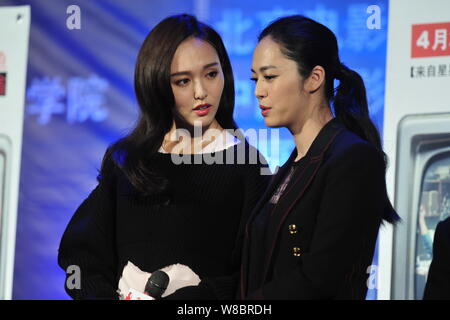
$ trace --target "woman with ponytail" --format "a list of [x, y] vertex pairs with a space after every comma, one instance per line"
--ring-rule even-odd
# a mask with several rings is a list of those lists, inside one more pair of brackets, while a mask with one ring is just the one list
[[[373, 257], [379, 227], [382, 222], [394, 223], [399, 219], [387, 196], [385, 179], [386, 159], [379, 134], [369, 115], [365, 86], [359, 74], [342, 64], [339, 57], [336, 37], [328, 28], [308, 18], [296, 15], [278, 19], [263, 30], [253, 56], [252, 79], [255, 83], [255, 94], [259, 102], [262, 115], [268, 127], [286, 127], [292, 135], [296, 146], [287, 162], [279, 169], [261, 200], [253, 212], [246, 227], [238, 296], [243, 299], [365, 299], [367, 291], [367, 272]], [[340, 83], [334, 89], [334, 80]]]

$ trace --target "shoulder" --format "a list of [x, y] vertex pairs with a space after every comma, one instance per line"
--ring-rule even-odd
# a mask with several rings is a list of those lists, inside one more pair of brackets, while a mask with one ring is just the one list
[[353, 177], [356, 179], [376, 179], [380, 181], [384, 179], [386, 166], [384, 153], [376, 148], [371, 144], [348, 130], [344, 129], [335, 139], [327, 150], [325, 151], [322, 162], [322, 172], [336, 176]]
[[97, 178], [98, 182], [104, 182], [111, 181], [116, 179], [118, 174], [122, 170], [120, 170], [123, 160], [123, 155], [121, 152], [115, 151], [111, 148], [108, 148], [104, 154], [100, 169]]
[[251, 166], [264, 166], [268, 165], [268, 164], [264, 156], [257, 148], [252, 145], [245, 139], [241, 139], [231, 148], [227, 148], [227, 152], [234, 152], [234, 160], [237, 161], [233, 163], [243, 164]]
[[433, 250], [435, 263], [442, 263], [445, 258], [446, 264], [450, 264], [450, 216], [446, 220], [441, 221], [437, 224], [434, 236], [433, 243]]
[[325, 153], [325, 160], [331, 162], [348, 162], [352, 163], [359, 162], [365, 162], [366, 164], [381, 165], [384, 167], [384, 156], [383, 152], [374, 147], [374, 146], [347, 129], [344, 129], [336, 138]]
[[435, 236], [441, 236], [441, 235], [449, 239], [450, 239], [450, 217], [448, 217], [444, 220], [439, 222], [437, 225], [435, 234], [437, 235]]
[[235, 168], [240, 175], [246, 180], [255, 180], [255, 182], [263, 181], [267, 180], [272, 174], [268, 163], [264, 156], [257, 148], [252, 145], [245, 139], [240, 139], [238, 143], [231, 148], [227, 149], [227, 153], [225, 156], [224, 164], [230, 165]]

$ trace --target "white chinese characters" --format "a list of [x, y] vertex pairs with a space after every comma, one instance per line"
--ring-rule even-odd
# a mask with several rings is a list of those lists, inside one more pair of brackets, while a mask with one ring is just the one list
[[47, 125], [52, 119], [52, 115], [65, 115], [65, 118], [68, 123], [81, 123], [90, 120], [97, 122], [104, 121], [108, 115], [108, 110], [103, 106], [106, 100], [105, 93], [110, 84], [107, 81], [95, 75], [86, 78], [78, 77], [69, 78], [65, 87], [59, 77], [46, 77], [34, 79], [27, 91], [27, 113], [30, 115], [36, 115], [38, 124]]

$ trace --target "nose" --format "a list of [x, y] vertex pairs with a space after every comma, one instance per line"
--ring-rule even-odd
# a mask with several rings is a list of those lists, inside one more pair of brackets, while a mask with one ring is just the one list
[[204, 85], [201, 80], [197, 81], [196, 82], [194, 88], [194, 99], [197, 100], [204, 100], [207, 96], [207, 91]]
[[255, 87], [254, 94], [257, 99], [260, 100], [267, 96], [267, 90], [264, 88], [262, 83], [260, 82], [262, 81], [257, 81]]

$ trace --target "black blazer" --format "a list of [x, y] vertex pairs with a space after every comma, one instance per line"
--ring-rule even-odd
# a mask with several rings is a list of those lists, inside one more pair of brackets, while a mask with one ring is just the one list
[[424, 300], [450, 300], [450, 217], [443, 221], [439, 222], [436, 228], [433, 245], [433, 259], [430, 268], [424, 294]]
[[[333, 119], [324, 126], [305, 155], [307, 163], [302, 171], [297, 170], [272, 213], [278, 223], [268, 226], [267, 235], [270, 244], [265, 248], [263, 239], [252, 239], [252, 241], [261, 241], [261, 250], [265, 250], [265, 263], [259, 266], [260, 270], [249, 270], [249, 241], [251, 237], [252, 220], [261, 208], [270, 198], [282, 180], [297, 155], [295, 148], [286, 164], [281, 167], [253, 212], [245, 231], [243, 252], [238, 297], [242, 299], [364, 299], [367, 291], [366, 281], [368, 276], [367, 269], [371, 264], [379, 227], [383, 217], [393, 210], [387, 196], [385, 178], [385, 168], [383, 156], [374, 147], [345, 128], [337, 119]], [[254, 292], [247, 292], [247, 281], [249, 273], [263, 271], [263, 276], [260, 288]]]

